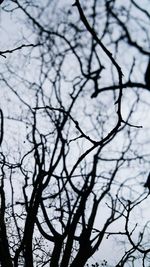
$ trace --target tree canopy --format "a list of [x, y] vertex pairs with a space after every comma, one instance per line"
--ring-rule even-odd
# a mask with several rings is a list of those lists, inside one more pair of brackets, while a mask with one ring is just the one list
[[0, 29], [2, 38], [0, 45], [0, 88], [0, 163], [1, 167], [0, 184], [0, 266], [5, 267], [49, 267], [69, 267], [100, 266], [114, 266], [118, 267], [149, 266], [150, 262], [149, 221], [149, 187], [150, 155], [149, 150], [150, 122], [150, 60], [150, 5], [149, 1], [90, 0], [61, 1], [47, 0], [16, 0], [8, 1], [1, 1], [1, 25]]

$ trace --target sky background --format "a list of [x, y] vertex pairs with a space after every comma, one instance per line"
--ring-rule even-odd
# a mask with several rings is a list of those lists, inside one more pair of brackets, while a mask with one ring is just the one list
[[[13, 162], [14, 154], [16, 157], [19, 146], [20, 152], [17, 158], [26, 151], [27, 147], [23, 145], [26, 140], [26, 136], [29, 132], [26, 117], [31, 121], [28, 109], [24, 109], [13, 90], [17, 89], [20, 96], [33, 108], [35, 106], [34, 89], [26, 91], [26, 86], [18, 80], [7, 74], [8, 67], [13, 67], [17, 74], [33, 82], [38, 82], [38, 73], [39, 69], [36, 64], [36, 59], [30, 60], [28, 53], [28, 49], [24, 48], [21, 51], [10, 54], [6, 54], [6, 58], [0, 57], [0, 71], [12, 85], [12, 90], [8, 90], [1, 76], [0, 105], [4, 112], [5, 120], [4, 151], [10, 152], [11, 148], [10, 142], [18, 143], [18, 147], [14, 148], [15, 154], [14, 153], [9, 157]], [[148, 90], [139, 89], [138, 93], [134, 95], [134, 91], [124, 91], [124, 97], [122, 107], [123, 118], [127, 117], [131, 107], [135, 101], [134, 113], [132, 117], [130, 123], [136, 125], [141, 125], [144, 127], [138, 130], [133, 128], [132, 132], [134, 147], [137, 146], [137, 150], [139, 154], [147, 154], [149, 158], [150, 140], [149, 142], [150, 130], [149, 128], [150, 116], [149, 108], [150, 104], [150, 94]], [[4, 0], [0, 13], [0, 52], [35, 40], [35, 36], [27, 25], [23, 25], [24, 17], [20, 11], [10, 13], [3, 10], [10, 10], [14, 4]], [[123, 81], [127, 81], [129, 70], [130, 61], [136, 56], [136, 66], [132, 76], [133, 81], [143, 82], [144, 70], [146, 69], [148, 57], [142, 56], [134, 49], [129, 50], [128, 45], [125, 45], [118, 54], [117, 62], [121, 65], [124, 74]], [[136, 162], [122, 170], [118, 174], [117, 179], [133, 178], [128, 184], [135, 190], [135, 195], [145, 190], [145, 197], [147, 193], [143, 186], [149, 171], [149, 159], [142, 164]], [[108, 99], [106, 93], [102, 99], [96, 100], [89, 97], [85, 98], [83, 104], [83, 98], [74, 112], [82, 126], [86, 129], [87, 121], [84, 119], [82, 111], [79, 107], [85, 106], [86, 111], [93, 114], [96, 106], [102, 102], [107, 105], [108, 123], [112, 113], [115, 109], [114, 103], [111, 102], [112, 98]], [[113, 258], [119, 259], [122, 253], [120, 244], [119, 246], [114, 238], [111, 236], [105, 240], [99, 250], [93, 257], [96, 260], [106, 259], [111, 262]], [[147, 198], [140, 207], [133, 212], [133, 227], [136, 220], [140, 226], [149, 219], [149, 212], [147, 207], [149, 207], [149, 199]], [[109, 156], [128, 144], [125, 134], [120, 133], [114, 144], [109, 147], [104, 151], [104, 155], [108, 155], [109, 151]], [[98, 227], [107, 214], [106, 209], [107, 203], [105, 203], [97, 215], [96, 226]], [[103, 86], [108, 84], [108, 74], [111, 70], [110, 64], [102, 73]], [[68, 61], [70, 65], [66, 65], [67, 73], [71, 76], [70, 72], [76, 68], [75, 61]], [[116, 231], [122, 228], [122, 220], [112, 225], [111, 230]], [[18, 192], [22, 184], [18, 182], [17, 175], [14, 181], [18, 187]], [[69, 85], [65, 92], [64, 99], [67, 97]], [[105, 62], [105, 54], [102, 58], [107, 67], [108, 59]], [[144, 1], [145, 6], [150, 7], [149, 2]], [[135, 38], [139, 39], [139, 33], [135, 32]], [[129, 196], [129, 191], [126, 190], [126, 200]], [[113, 37], [115, 38], [118, 34], [116, 29]], [[73, 17], [78, 13], [73, 9]], [[33, 55], [36, 57], [38, 53], [36, 49]], [[139, 93], [140, 97], [140, 105], [137, 100]], [[72, 156], [72, 161], [76, 157], [75, 152]], [[42, 122], [42, 126], [46, 125], [46, 121]], [[135, 11], [134, 16], [140, 16]], [[105, 172], [108, 166], [103, 166]], [[89, 111], [89, 102], [92, 107]], [[20, 117], [24, 123], [19, 122]], [[91, 84], [87, 90], [91, 90]], [[12, 121], [12, 117], [17, 119]], [[24, 40], [21, 39], [24, 34]], [[136, 177], [136, 181], [134, 182], [134, 177]], [[115, 122], [115, 118], [111, 125]], [[69, 6], [70, 1], [67, 1]], [[45, 84], [45, 89], [48, 84]], [[114, 73], [114, 80], [116, 78]], [[105, 125], [108, 127], [109, 123]], [[131, 26], [134, 28], [134, 24]]]

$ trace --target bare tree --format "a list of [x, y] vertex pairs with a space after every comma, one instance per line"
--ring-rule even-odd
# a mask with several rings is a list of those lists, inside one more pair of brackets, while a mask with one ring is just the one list
[[110, 248], [114, 243], [111, 238], [116, 239], [121, 249], [120, 253], [109, 261], [99, 256], [99, 262], [94, 266], [134, 266], [139, 263], [143, 266], [149, 266], [149, 220], [146, 214], [146, 205], [149, 201], [148, 193], [143, 186], [146, 181], [146, 176], [149, 171], [149, 162], [150, 158], [148, 137], [149, 133], [148, 113], [149, 109], [149, 86], [148, 82], [149, 56], [149, 25], [150, 15], [146, 3], [141, 6], [132, 0], [119, 3], [115, 0], [103, 1], [90, 0], [89, 2], [76, 0], [73, 4], [63, 1], [24, 1], [14, 0], [2, 6], [4, 12], [13, 19], [18, 19], [21, 32], [16, 30], [16, 35], [14, 39], [15, 48], [9, 45], [0, 55], [4, 57], [0, 75], [1, 85], [4, 89], [0, 96], [4, 100], [0, 111], [1, 119], [0, 152], [1, 177], [0, 194], [1, 198], [0, 217], [0, 262], [2, 267], [38, 266], [63, 267], [84, 267], [97, 250], [103, 247], [103, 243], [107, 242]]

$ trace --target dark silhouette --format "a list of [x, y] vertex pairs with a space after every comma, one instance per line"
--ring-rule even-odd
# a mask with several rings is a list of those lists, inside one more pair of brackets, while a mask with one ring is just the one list
[[[38, 5], [31, 1], [0, 1], [1, 11], [4, 15], [1, 20], [1, 33], [2, 47], [0, 51], [1, 70], [0, 75], [0, 191], [0, 267], [18, 267], [22, 266], [31, 267], [63, 267], [134, 266], [149, 266], [150, 245], [148, 241], [149, 219], [146, 214], [147, 208], [143, 209], [141, 218], [141, 209], [149, 205], [150, 184], [149, 161], [150, 161], [148, 127], [149, 111], [147, 98], [150, 93], [150, 56], [147, 51], [149, 44], [149, 28], [147, 24], [147, 16], [148, 8], [147, 4], [138, 5], [135, 0], [129, 0], [130, 6], [119, 0], [116, 6], [115, 1], [98, 1], [94, 0], [84, 1], [76, 0], [73, 6], [67, 1], [38, 0]], [[7, 26], [11, 27], [9, 33], [10, 39], [7, 45], [3, 33]], [[139, 59], [145, 58], [145, 69], [139, 70]], [[142, 121], [147, 126], [139, 130]], [[141, 177], [144, 172], [148, 173], [146, 177]], [[8, 15], [8, 26], [5, 20]], [[99, 263], [94, 262], [98, 259]]]
[[149, 190], [150, 192], [150, 172], [149, 175], [148, 175], [146, 183], [145, 182], [144, 187], [147, 187]]
[[150, 89], [150, 59], [149, 59], [147, 67], [145, 74], [145, 82], [148, 88]]

